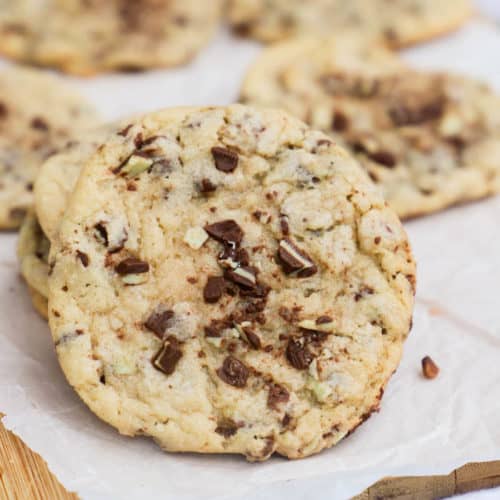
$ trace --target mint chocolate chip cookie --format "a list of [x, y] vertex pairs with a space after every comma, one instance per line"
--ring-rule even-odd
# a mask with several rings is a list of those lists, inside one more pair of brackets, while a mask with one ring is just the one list
[[423, 41], [456, 29], [470, 17], [472, 9], [470, 0], [306, 0], [228, 0], [229, 20], [237, 32], [268, 42], [272, 42], [301, 35], [327, 35], [348, 31], [356, 32], [360, 37], [383, 41], [394, 47], [400, 47]]
[[469, 78], [437, 73], [418, 72], [405, 67], [398, 57], [382, 47], [369, 46], [352, 37], [285, 42], [264, 51], [248, 74], [241, 92], [241, 101], [258, 105], [284, 108], [324, 132], [351, 151], [376, 183], [381, 187], [386, 199], [399, 216], [405, 218], [431, 213], [451, 205], [481, 198], [500, 191], [500, 97], [485, 85]]
[[196, 0], [75, 0], [68, 1], [51, 0], [0, 0], [0, 52], [13, 59], [38, 65], [54, 67], [66, 72], [81, 75], [90, 75], [101, 72], [121, 70], [136, 71], [152, 68], [173, 66], [190, 60], [206, 44], [217, 27], [221, 8], [221, 0], [200, 1]]
[[45, 318], [47, 318], [48, 276], [49, 271], [48, 258], [50, 246], [49, 241], [43, 232], [33, 211], [30, 211], [26, 216], [20, 229], [17, 250], [17, 256], [21, 273], [28, 287], [33, 304], [36, 310]]
[[44, 73], [21, 69], [13, 69], [0, 72], [0, 229], [9, 229], [19, 227], [27, 211], [33, 205], [33, 183], [43, 161], [69, 140], [86, 128], [97, 125], [97, 115], [91, 107], [83, 98], [60, 82]]
[[383, 390], [399, 362], [411, 322], [416, 267], [401, 223], [356, 161], [323, 134], [282, 112], [235, 105], [225, 108], [180, 108], [153, 113], [135, 121], [108, 140], [86, 164], [72, 195], [50, 255], [49, 300], [50, 325], [59, 361], [69, 382], [94, 413], [126, 435], [150, 435], [164, 450], [209, 453], [239, 453], [251, 460], [265, 460], [275, 452], [293, 458], [308, 456], [336, 444], [378, 408]]

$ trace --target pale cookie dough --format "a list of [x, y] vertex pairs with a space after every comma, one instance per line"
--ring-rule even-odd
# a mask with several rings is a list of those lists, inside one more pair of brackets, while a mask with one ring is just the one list
[[364, 45], [350, 38], [286, 41], [263, 52], [247, 75], [241, 94], [242, 102], [286, 109], [316, 128], [320, 129], [354, 153], [374, 181], [381, 187], [388, 202], [400, 217], [407, 218], [434, 212], [449, 206], [488, 196], [500, 191], [500, 98], [483, 84], [468, 78], [444, 74], [419, 72], [406, 68], [396, 55], [381, 47]]
[[44, 66], [55, 67], [63, 71], [80, 75], [90, 75], [101, 72], [121, 70], [134, 71], [177, 65], [192, 59], [211, 37], [217, 27], [221, 9], [221, 0], [198, 1], [193, 0], [0, 0], [0, 52], [13, 59]]
[[28, 286], [34, 307], [44, 318], [47, 318], [48, 276], [49, 271], [48, 258], [50, 243], [43, 232], [39, 225], [35, 214], [31, 210], [25, 218], [20, 230], [17, 249], [17, 255], [21, 273]]
[[47, 74], [29, 70], [11, 69], [0, 72], [0, 229], [9, 229], [19, 227], [27, 210], [33, 203], [33, 184], [39, 168], [43, 161], [84, 129], [95, 126], [98, 122], [97, 115], [89, 104], [74, 91]]
[[328, 35], [346, 31], [354, 31], [364, 38], [381, 40], [393, 47], [400, 47], [423, 41], [456, 29], [464, 23], [472, 14], [471, 0], [297, 0], [228, 0], [228, 17], [235, 30], [242, 34], [249, 35], [265, 42], [272, 42], [296, 36], [309, 35]]
[[49, 320], [58, 357], [67, 379], [94, 413], [126, 435], [151, 435], [165, 450], [210, 453], [242, 453], [250, 460], [264, 460], [274, 452], [293, 458], [308, 456], [337, 443], [377, 409], [385, 386], [400, 361], [403, 343], [410, 329], [415, 281], [415, 264], [400, 221], [356, 162], [326, 137], [286, 114], [236, 105], [225, 108], [180, 108], [150, 114], [114, 135], [86, 164], [71, 197], [49, 259], [54, 270], [49, 278]]

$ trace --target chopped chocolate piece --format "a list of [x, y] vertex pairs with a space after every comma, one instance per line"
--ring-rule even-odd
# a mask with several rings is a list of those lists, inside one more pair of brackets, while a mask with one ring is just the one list
[[240, 296], [243, 297], [262, 298], [266, 298], [269, 293], [270, 293], [271, 289], [269, 286], [263, 283], [257, 283], [254, 287], [250, 288], [240, 288]]
[[204, 328], [206, 338], [207, 337], [220, 337], [223, 330], [227, 329], [232, 327], [233, 323], [230, 319], [216, 319], [211, 321], [209, 325]]
[[388, 151], [383, 150], [379, 150], [374, 152], [368, 153], [368, 157], [375, 162], [384, 166], [388, 168], [394, 168], [397, 162], [394, 155]]
[[336, 111], [334, 112], [332, 122], [332, 129], [337, 132], [342, 132], [346, 131], [349, 127], [350, 124], [349, 119], [346, 114], [341, 111]]
[[291, 418], [289, 414], [287, 413], [286, 413], [283, 418], [281, 423], [284, 428], [288, 427], [291, 421]]
[[233, 220], [226, 220], [206, 225], [204, 229], [211, 237], [223, 243], [231, 243], [237, 245], [241, 243], [243, 236], [243, 232], [240, 226]]
[[206, 284], [203, 291], [203, 295], [205, 302], [210, 303], [216, 303], [221, 298], [224, 293], [226, 286], [224, 277], [219, 276], [210, 276], [207, 280]]
[[319, 325], [331, 323], [334, 320], [330, 316], [324, 315], [319, 317], [316, 320], [316, 324]]
[[47, 131], [49, 130], [49, 126], [47, 123], [43, 118], [39, 117], [34, 117], [31, 122], [31, 127], [34, 129], [42, 131]]
[[140, 132], [135, 136], [134, 140], [134, 144], [137, 149], [139, 149], [142, 147], [143, 143], [143, 136], [142, 132]]
[[279, 403], [284, 403], [288, 402], [290, 396], [288, 391], [282, 386], [278, 384], [272, 384], [269, 388], [267, 403], [268, 407], [272, 409], [277, 409]]
[[244, 266], [248, 266], [250, 262], [249, 254], [247, 250], [243, 248], [234, 248], [228, 245], [223, 248], [225, 249], [221, 253], [218, 258], [220, 262], [219, 263], [224, 267], [236, 268], [239, 265]]
[[163, 346], [154, 358], [153, 361], [153, 366], [167, 375], [170, 375], [174, 372], [177, 365], [182, 356], [182, 352], [179, 341], [174, 336], [169, 336]]
[[239, 360], [233, 356], [229, 354], [225, 359], [222, 366], [217, 371], [217, 375], [226, 383], [235, 387], [242, 388], [246, 386], [247, 380], [249, 376], [249, 369]]
[[389, 111], [389, 115], [395, 126], [418, 125], [441, 117], [444, 111], [445, 105], [444, 97], [440, 96], [433, 101], [425, 104], [419, 108], [409, 107], [403, 105], [398, 107], [392, 107]]
[[234, 171], [237, 167], [239, 158], [237, 153], [226, 148], [216, 147], [212, 147], [211, 152], [217, 169], [225, 173], [230, 173]]
[[107, 247], [109, 243], [107, 230], [103, 222], [100, 222], [94, 226], [96, 231], [95, 235], [97, 240], [100, 241]]
[[286, 350], [286, 356], [291, 365], [295, 368], [301, 370], [307, 369], [313, 360], [313, 356], [303, 341], [296, 339], [290, 338]]
[[290, 230], [287, 216], [282, 215], [280, 218], [280, 225], [281, 231], [284, 236], [288, 236], [290, 234]]
[[119, 135], [123, 137], [125, 137], [129, 134], [128, 133], [133, 126], [133, 124], [130, 124], [118, 132], [117, 131], [117, 135]]
[[198, 188], [201, 193], [210, 193], [216, 191], [217, 187], [216, 185], [211, 182], [209, 178], [203, 178], [200, 183]]
[[121, 275], [136, 274], [147, 273], [149, 270], [149, 264], [146, 262], [136, 258], [132, 257], [122, 260], [115, 268], [116, 272]]
[[251, 267], [247, 266], [243, 266], [232, 269], [226, 269], [224, 272], [224, 277], [242, 287], [249, 288], [253, 288], [257, 285], [257, 280], [255, 274], [255, 270]]
[[243, 335], [244, 333], [245, 338], [250, 346], [257, 350], [261, 349], [261, 341], [259, 336], [249, 327], [242, 327]]
[[421, 362], [422, 366], [422, 371], [425, 378], [429, 379], [433, 379], [437, 377], [440, 371], [439, 367], [437, 365], [430, 356], [425, 356], [422, 360]]
[[146, 321], [144, 325], [147, 329], [154, 333], [162, 340], [167, 329], [170, 325], [170, 320], [174, 317], [174, 312], [171, 310], [167, 310], [160, 312], [153, 312]]
[[84, 267], [88, 267], [89, 263], [89, 258], [87, 254], [78, 250], [77, 250], [76, 254], [78, 259], [79, 259]]
[[280, 241], [278, 253], [279, 260], [285, 273], [290, 274], [296, 272], [298, 277], [308, 277], [314, 275], [317, 271], [317, 267], [306, 253], [300, 249], [289, 239], [284, 239]]
[[231, 421], [225, 421], [220, 423], [219, 423], [215, 430], [216, 433], [222, 435], [223, 437], [227, 439], [232, 436], [236, 434], [240, 426], [238, 426], [235, 422]]

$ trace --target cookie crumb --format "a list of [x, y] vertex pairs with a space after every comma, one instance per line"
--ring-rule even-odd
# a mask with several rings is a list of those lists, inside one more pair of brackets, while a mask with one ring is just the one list
[[437, 365], [434, 361], [430, 356], [426, 356], [421, 360], [422, 366], [422, 370], [423, 376], [427, 379], [435, 379], [438, 375], [440, 371], [439, 367]]

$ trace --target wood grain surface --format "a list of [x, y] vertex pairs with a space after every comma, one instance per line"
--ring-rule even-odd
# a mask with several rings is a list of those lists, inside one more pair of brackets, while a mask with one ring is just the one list
[[[43, 459], [37, 454], [33, 452], [18, 438], [0, 424], [0, 500], [78, 500], [78, 495], [67, 491], [49, 470]], [[448, 497], [458, 494], [485, 488], [500, 486], [500, 461], [466, 465], [448, 475], [440, 476], [388, 478], [378, 482], [352, 500], [383, 500], [387, 499], [406, 500], [431, 500]]]

